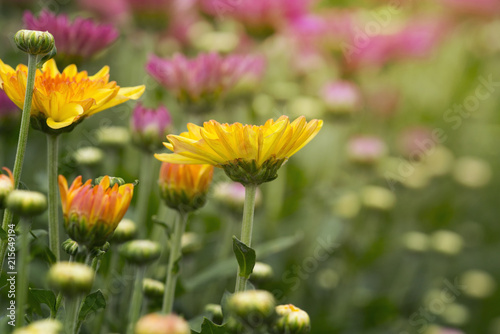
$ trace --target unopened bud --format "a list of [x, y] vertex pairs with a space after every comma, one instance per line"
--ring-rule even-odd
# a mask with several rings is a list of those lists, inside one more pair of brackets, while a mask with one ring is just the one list
[[122, 147], [126, 145], [130, 142], [130, 134], [127, 128], [123, 127], [113, 126], [105, 127], [98, 130], [97, 135], [97, 139], [100, 144], [104, 146], [111, 147]]
[[[109, 176], [108, 175], [110, 184], [109, 183], [109, 188], [112, 188], [116, 183], [119, 186], [125, 185], [126, 183], [123, 178], [117, 177], [113, 177]], [[99, 185], [105, 176], [100, 176], [94, 180], [94, 185]]]
[[361, 196], [363, 204], [367, 207], [374, 209], [386, 211], [392, 209], [395, 203], [396, 199], [393, 193], [387, 189], [382, 187], [376, 186], [365, 186], [362, 190]]
[[76, 296], [85, 294], [91, 289], [94, 279], [94, 272], [91, 267], [77, 262], [58, 262], [51, 267], [48, 273], [48, 282], [55, 290], [60, 291], [65, 295], [70, 296]]
[[151, 299], [155, 300], [159, 300], [163, 297], [165, 288], [165, 284], [159, 281], [153, 279], [145, 278], [143, 281], [143, 291], [145, 296]]
[[75, 256], [77, 255], [79, 246], [78, 243], [70, 238], [68, 239], [62, 243], [62, 247], [65, 252], [69, 255], [71, 256]]
[[191, 332], [190, 328], [187, 322], [182, 318], [176, 315], [172, 314], [165, 315], [155, 314], [150, 314], [140, 318], [135, 327], [135, 334], [190, 334]]
[[63, 333], [63, 326], [58, 320], [48, 319], [41, 320], [35, 321], [24, 327], [19, 329], [14, 330], [13, 334], [37, 334], [41, 333], [46, 334], [59, 334]]
[[463, 238], [458, 234], [452, 231], [446, 230], [438, 230], [432, 234], [431, 239], [431, 245], [434, 250], [448, 255], [455, 255], [461, 252], [463, 245]]
[[221, 306], [217, 304], [207, 304], [204, 309], [205, 309], [206, 312], [210, 313], [212, 317], [212, 321], [217, 324], [221, 324], [223, 320], [223, 315]]
[[254, 328], [260, 326], [273, 316], [276, 303], [273, 295], [267, 291], [261, 290], [247, 290], [249, 291], [240, 292], [233, 294], [228, 300], [228, 310], [239, 320], [245, 323], [246, 325]]
[[22, 190], [14, 190], [8, 195], [6, 202], [6, 207], [14, 213], [24, 217], [30, 217], [38, 215], [44, 212], [47, 208], [47, 199], [45, 195], [41, 193], [37, 192]]
[[181, 242], [181, 246], [182, 252], [183, 254], [187, 254], [195, 252], [200, 249], [202, 245], [202, 241], [200, 236], [196, 233], [192, 232], [187, 232], [182, 235]]
[[250, 280], [254, 282], [262, 282], [269, 281], [273, 276], [274, 275], [272, 267], [270, 265], [260, 262], [256, 262], [253, 269], [251, 276], [250, 275]]
[[112, 239], [112, 242], [120, 244], [131, 240], [136, 236], [137, 232], [137, 228], [135, 224], [132, 220], [128, 219], [123, 219], [118, 225], [114, 232]]
[[131, 263], [138, 265], [146, 265], [151, 262], [159, 258], [161, 251], [160, 246], [158, 243], [148, 240], [134, 240], [130, 241], [123, 245], [120, 251], [123, 256]]
[[291, 304], [286, 305], [280, 305], [276, 307], [276, 312], [279, 317], [275, 323], [275, 327], [276, 333], [283, 334], [304, 334], [310, 332], [310, 319], [308, 314], [304, 311], [298, 308]]
[[23, 51], [29, 54], [36, 55], [44, 55], [51, 52], [55, 45], [54, 38], [48, 31], [42, 32], [43, 31], [25, 30], [20, 30], [14, 35], [14, 40], [18, 48]]
[[73, 153], [73, 157], [75, 161], [78, 165], [92, 166], [98, 164], [103, 160], [104, 156], [104, 151], [96, 147], [84, 147], [77, 150]]

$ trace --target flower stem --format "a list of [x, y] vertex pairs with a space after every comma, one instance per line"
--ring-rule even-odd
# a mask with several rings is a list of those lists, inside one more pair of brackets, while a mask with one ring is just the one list
[[78, 316], [80, 308], [81, 300], [81, 296], [66, 297], [65, 300], [66, 305], [65, 306], [66, 311], [65, 320], [66, 318], [65, 325], [65, 333], [72, 334], [77, 334], [77, 328]]
[[[245, 185], [245, 198], [243, 214], [242, 222], [241, 241], [249, 247], [251, 246], [251, 242], [253, 225], [255, 202], [255, 198], [257, 187], [255, 184]], [[236, 280], [235, 292], [241, 292], [246, 290], [247, 278], [240, 276], [238, 271], [237, 275]]]
[[56, 258], [56, 261], [60, 261], [60, 241], [59, 236], [58, 213], [57, 173], [58, 169], [58, 136], [54, 135], [47, 135], [47, 160], [48, 182], [49, 187], [48, 200], [49, 235], [49, 243], [50, 249]]
[[[33, 55], [29, 54], [28, 63], [28, 69], [26, 91], [22, 115], [19, 135], [17, 148], [13, 171], [14, 183], [14, 188], [17, 189], [20, 180], [29, 131], [31, 106], [33, 93], [35, 82], [36, 69], [38, 61], [38, 55]], [[7, 232], [8, 225], [11, 224], [13, 218], [13, 214], [10, 210], [6, 209], [3, 216], [2, 229]], [[7, 240], [2, 240], [0, 243], [0, 275], [2, 271], [7, 245]]]
[[26, 305], [28, 293], [29, 283], [29, 268], [28, 264], [29, 258], [29, 226], [28, 222], [21, 218], [20, 242], [19, 261], [20, 265], [18, 271], [18, 277], [16, 301], [17, 306], [17, 310], [16, 327], [22, 327], [24, 322], [24, 309]]
[[146, 226], [146, 236], [150, 236], [153, 227], [152, 220], [147, 217], [150, 196], [151, 192], [152, 184], [152, 177], [153, 173], [152, 169], [153, 163], [152, 155], [148, 154], [141, 150], [141, 163], [139, 191], [137, 203], [137, 211], [136, 222], [141, 226]]
[[180, 259], [181, 255], [181, 240], [184, 233], [185, 228], [188, 214], [184, 212], [179, 212], [178, 218], [175, 223], [174, 228], [174, 232], [171, 237], [170, 248], [167, 277], [166, 282], [163, 302], [162, 311], [163, 314], [168, 314], [172, 312], [174, 299], [175, 295], [175, 290], [178, 273], [176, 268], [176, 264]]
[[135, 281], [134, 285], [133, 294], [129, 310], [128, 325], [127, 330], [127, 334], [133, 334], [135, 325], [140, 315], [142, 305], [143, 295], [142, 289], [143, 281], [145, 273], [145, 266], [141, 266], [137, 268]]

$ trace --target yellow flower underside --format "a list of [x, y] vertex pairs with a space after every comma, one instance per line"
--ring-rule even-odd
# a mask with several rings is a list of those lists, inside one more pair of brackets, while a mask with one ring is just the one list
[[[138, 99], [143, 93], [145, 89], [144, 85], [133, 87], [119, 87], [115, 81], [109, 81], [109, 67], [105, 66], [99, 72], [89, 77], [86, 71], [78, 72], [76, 65], [69, 65], [60, 73], [53, 58], [44, 64], [41, 71], [37, 69], [31, 115], [36, 116], [43, 114], [48, 126], [53, 129], [60, 129], [68, 126], [83, 118], [120, 104], [130, 99]], [[14, 69], [0, 60], [0, 86], [8, 96], [19, 108], [23, 109], [28, 70], [27, 66], [20, 64]]]
[[184, 191], [187, 194], [191, 196], [198, 194], [207, 192], [212, 179], [213, 171], [213, 165], [193, 165], [171, 164], [166, 163], [162, 165], [160, 173], [160, 185], [172, 190], [180, 192]]
[[261, 126], [251, 125], [244, 125], [240, 123], [228, 124], [221, 124], [213, 120], [204, 123], [203, 127], [188, 123], [188, 131], [178, 135], [167, 135], [169, 142], [163, 144], [174, 154], [154, 154], [157, 159], [166, 162], [180, 164], [206, 164], [221, 166], [238, 159], [249, 161], [255, 160], [258, 168], [269, 159], [287, 159], [297, 152], [313, 139], [323, 125], [323, 121], [314, 119], [308, 123], [303, 115], [290, 123], [288, 116], [283, 116], [275, 121], [271, 119]]

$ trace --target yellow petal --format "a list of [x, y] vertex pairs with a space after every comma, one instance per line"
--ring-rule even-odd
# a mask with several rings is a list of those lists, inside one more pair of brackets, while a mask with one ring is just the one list
[[166, 162], [178, 164], [204, 164], [208, 163], [206, 161], [194, 158], [186, 157], [175, 153], [171, 154], [164, 153], [162, 154], [154, 154], [155, 158], [161, 161]]
[[101, 70], [94, 75], [89, 77], [90, 80], [94, 80], [101, 79], [105, 78], [109, 73], [109, 66], [104, 66]]
[[49, 73], [51, 77], [55, 77], [57, 74], [61, 74], [60, 73], [57, 67], [56, 63], [54, 59], [51, 59], [44, 63], [44, 64], [42, 68], [42, 71], [47, 72]]
[[68, 66], [63, 70], [63, 74], [65, 74], [69, 77], [74, 77], [78, 72], [76, 65], [72, 64]]

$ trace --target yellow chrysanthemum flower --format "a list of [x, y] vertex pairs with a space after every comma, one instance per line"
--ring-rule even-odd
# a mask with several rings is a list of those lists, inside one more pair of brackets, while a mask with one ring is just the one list
[[[37, 69], [31, 114], [32, 122], [34, 127], [45, 132], [57, 134], [63, 132], [71, 131], [75, 125], [87, 117], [122, 103], [130, 99], [138, 99], [143, 93], [145, 89], [144, 85], [133, 87], [119, 87], [115, 81], [109, 81], [109, 67], [105, 66], [93, 76], [89, 76], [86, 71], [78, 72], [76, 65], [68, 65], [61, 74], [52, 58], [44, 64], [41, 71]], [[14, 69], [0, 60], [0, 87], [15, 104], [22, 109], [24, 104], [28, 67], [21, 64]]]
[[261, 126], [251, 125], [244, 125], [240, 123], [228, 124], [221, 124], [213, 120], [204, 123], [203, 128], [191, 123], [187, 125], [189, 131], [178, 135], [167, 135], [169, 143], [163, 143], [174, 154], [155, 154], [156, 159], [166, 162], [180, 164], [208, 164], [223, 168], [228, 176], [233, 180], [245, 184], [259, 184], [273, 180], [277, 177], [277, 171], [281, 165], [313, 139], [323, 125], [323, 121], [314, 119], [308, 123], [303, 115], [291, 123], [286, 115], [275, 121], [271, 119]]

